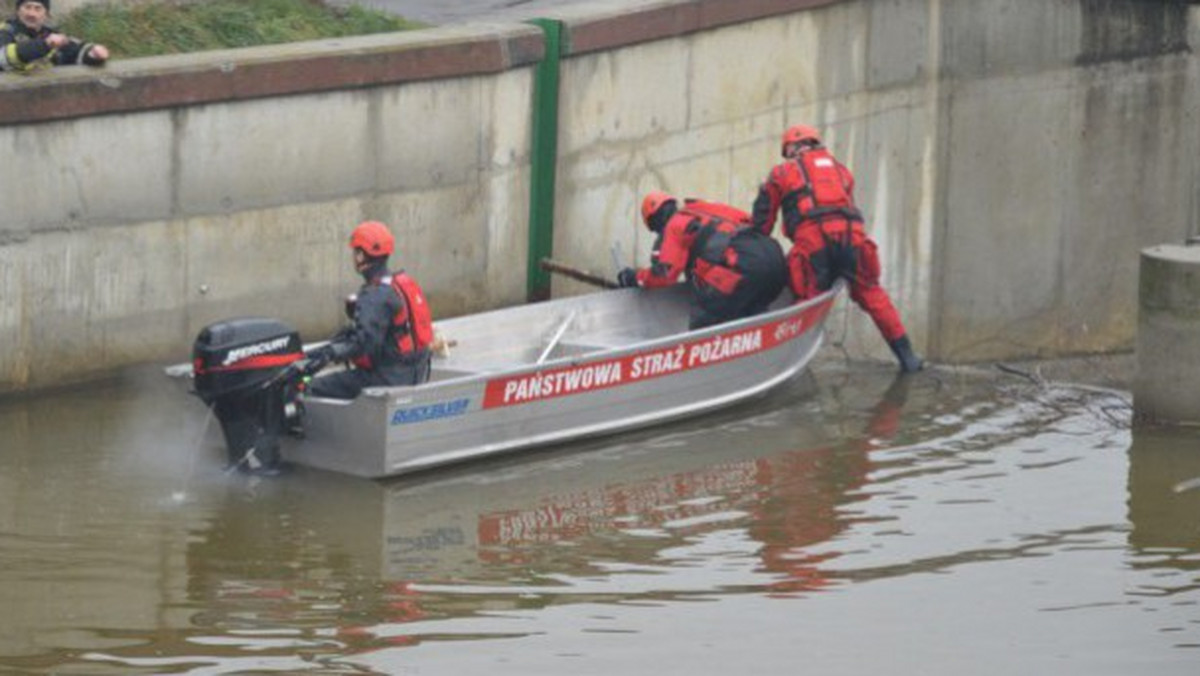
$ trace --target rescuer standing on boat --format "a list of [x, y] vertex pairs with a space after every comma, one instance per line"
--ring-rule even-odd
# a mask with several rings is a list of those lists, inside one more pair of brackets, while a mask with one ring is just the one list
[[759, 191], [753, 207], [753, 226], [767, 236], [772, 233], [778, 212], [782, 209], [784, 233], [793, 244], [787, 258], [790, 285], [798, 299], [804, 300], [829, 289], [840, 276], [848, 281], [851, 299], [870, 316], [897, 358], [903, 372], [914, 372], [922, 369], [923, 361], [913, 350], [904, 326], [888, 294], [879, 283], [880, 265], [875, 242], [865, 234], [862, 215], [855, 204], [853, 195], [854, 181], [853, 174], [822, 145], [819, 132], [811, 126], [795, 125], [786, 130], [782, 139], [783, 163], [776, 165]]
[[646, 227], [657, 235], [649, 268], [620, 270], [618, 281], [621, 286], [655, 288], [673, 285], [684, 272], [692, 284], [692, 308], [689, 328], [696, 329], [764, 312], [787, 284], [786, 260], [777, 241], [751, 228], [748, 213], [727, 205], [688, 199], [682, 205], [671, 195], [656, 191], [646, 195], [642, 203], [641, 212]]
[[354, 323], [333, 337], [327, 344], [310, 352], [308, 356], [317, 370], [331, 361], [350, 361], [353, 368], [317, 378], [309, 385], [309, 393], [314, 396], [347, 399], [355, 398], [365, 387], [421, 384], [429, 379], [433, 332], [431, 311], [417, 282], [401, 270], [393, 273], [388, 271], [388, 260], [395, 247], [394, 237], [383, 223], [367, 220], [356, 227], [350, 239], [355, 268], [365, 281], [348, 311]]

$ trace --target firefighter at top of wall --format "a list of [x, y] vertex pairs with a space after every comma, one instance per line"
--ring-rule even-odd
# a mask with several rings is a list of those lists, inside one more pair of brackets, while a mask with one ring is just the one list
[[895, 355], [903, 372], [914, 372], [923, 368], [923, 361], [914, 351], [902, 321], [888, 294], [880, 284], [880, 266], [876, 244], [865, 232], [862, 216], [853, 198], [854, 180], [852, 173], [823, 146], [819, 132], [811, 126], [797, 125], [786, 129], [782, 139], [782, 155], [786, 160], [775, 166], [759, 191], [753, 207], [753, 227], [765, 234], [772, 234], [778, 213], [782, 210], [784, 233], [793, 244], [788, 254], [789, 277], [792, 289], [799, 300], [810, 298], [832, 287], [839, 277], [847, 280], [851, 299], [869, 315]]
[[15, 17], [0, 25], [0, 70], [27, 73], [48, 66], [82, 64], [92, 66], [100, 66], [107, 62], [110, 53], [104, 45], [89, 43], [63, 34], [46, 23], [50, 13], [50, 0], [17, 0]]
[[395, 240], [386, 225], [376, 221], [365, 221], [354, 229], [350, 241], [355, 269], [362, 275], [364, 283], [347, 308], [353, 323], [338, 333], [327, 344], [309, 352], [310, 371], [318, 370], [330, 361], [349, 361], [353, 368], [318, 377], [309, 385], [308, 392], [313, 396], [353, 400], [366, 387], [422, 384], [429, 379], [433, 336], [432, 315], [421, 288], [414, 279], [403, 271], [389, 272], [388, 261], [395, 248]]
[[646, 227], [657, 235], [649, 267], [639, 269], [625, 268], [618, 274], [618, 283], [624, 287], [658, 288], [674, 284], [685, 273], [692, 286], [692, 304], [689, 328], [696, 329], [764, 312], [787, 285], [786, 261], [778, 241], [750, 227], [749, 214], [728, 205], [691, 199], [681, 202], [667, 193], [655, 191], [645, 195], [640, 212]]

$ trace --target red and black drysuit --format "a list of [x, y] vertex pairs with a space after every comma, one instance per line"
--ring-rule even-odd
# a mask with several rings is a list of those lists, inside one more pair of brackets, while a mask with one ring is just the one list
[[730, 206], [697, 200], [687, 200], [680, 209], [674, 201], [668, 202], [652, 217], [649, 226], [658, 236], [651, 257], [651, 266], [637, 270], [636, 277], [639, 286], [654, 288], [673, 285], [684, 272], [692, 285], [693, 301], [689, 327], [695, 329], [763, 313], [787, 285], [786, 262], [778, 242], [751, 228], [748, 213]]
[[854, 180], [852, 173], [821, 145], [804, 147], [797, 156], [775, 166], [760, 189], [753, 207], [753, 227], [767, 235], [772, 234], [778, 212], [782, 209], [784, 233], [793, 244], [787, 258], [791, 288], [799, 299], [807, 299], [829, 289], [840, 276], [848, 281], [851, 299], [868, 313], [889, 345], [906, 336], [906, 330], [889, 296], [879, 283], [880, 265], [875, 242], [865, 234], [862, 216], [855, 204], [853, 196]]
[[[398, 290], [386, 268], [386, 262], [378, 262], [363, 272], [365, 282], [357, 294], [352, 325], [340, 332], [326, 345], [314, 351], [309, 357], [321, 361], [351, 361], [355, 368], [315, 378], [308, 388], [312, 396], [353, 400], [366, 387], [421, 384], [429, 379], [431, 354], [428, 344], [423, 344], [418, 335], [431, 335], [431, 326], [418, 327], [417, 322], [428, 322], [428, 312], [414, 312], [409, 303], [425, 303], [423, 295], [410, 277], [407, 282], [416, 292], [408, 298]], [[402, 270], [393, 275], [404, 275]]]
[[57, 31], [53, 27], [43, 26], [39, 31], [32, 30], [18, 19], [13, 18], [0, 25], [0, 71], [24, 71], [43, 66], [83, 64], [93, 66], [102, 65], [104, 61], [92, 57], [90, 51], [93, 45], [73, 38], [63, 47], [56, 49], [49, 46], [46, 42], [46, 38]]

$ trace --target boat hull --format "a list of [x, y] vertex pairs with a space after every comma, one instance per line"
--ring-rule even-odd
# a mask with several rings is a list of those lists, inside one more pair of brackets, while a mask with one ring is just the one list
[[435, 359], [431, 382], [415, 387], [371, 388], [351, 402], [308, 398], [306, 438], [285, 443], [284, 456], [294, 463], [365, 477], [380, 478], [563, 441], [641, 427], [702, 413], [762, 394], [791, 378], [809, 362], [822, 342], [824, 325], [837, 289], [815, 299], [750, 318], [697, 331], [687, 331], [687, 289], [678, 287], [666, 290], [618, 290], [551, 301], [438, 322], [439, 332], [458, 344], [449, 356]]

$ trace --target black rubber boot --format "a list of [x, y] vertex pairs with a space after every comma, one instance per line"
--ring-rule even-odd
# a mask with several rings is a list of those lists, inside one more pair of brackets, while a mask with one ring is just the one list
[[906, 373], [913, 373], [922, 369], [924, 364], [923, 360], [913, 351], [909, 338], [905, 335], [890, 342], [889, 345], [896, 357], [900, 365], [901, 372]]

